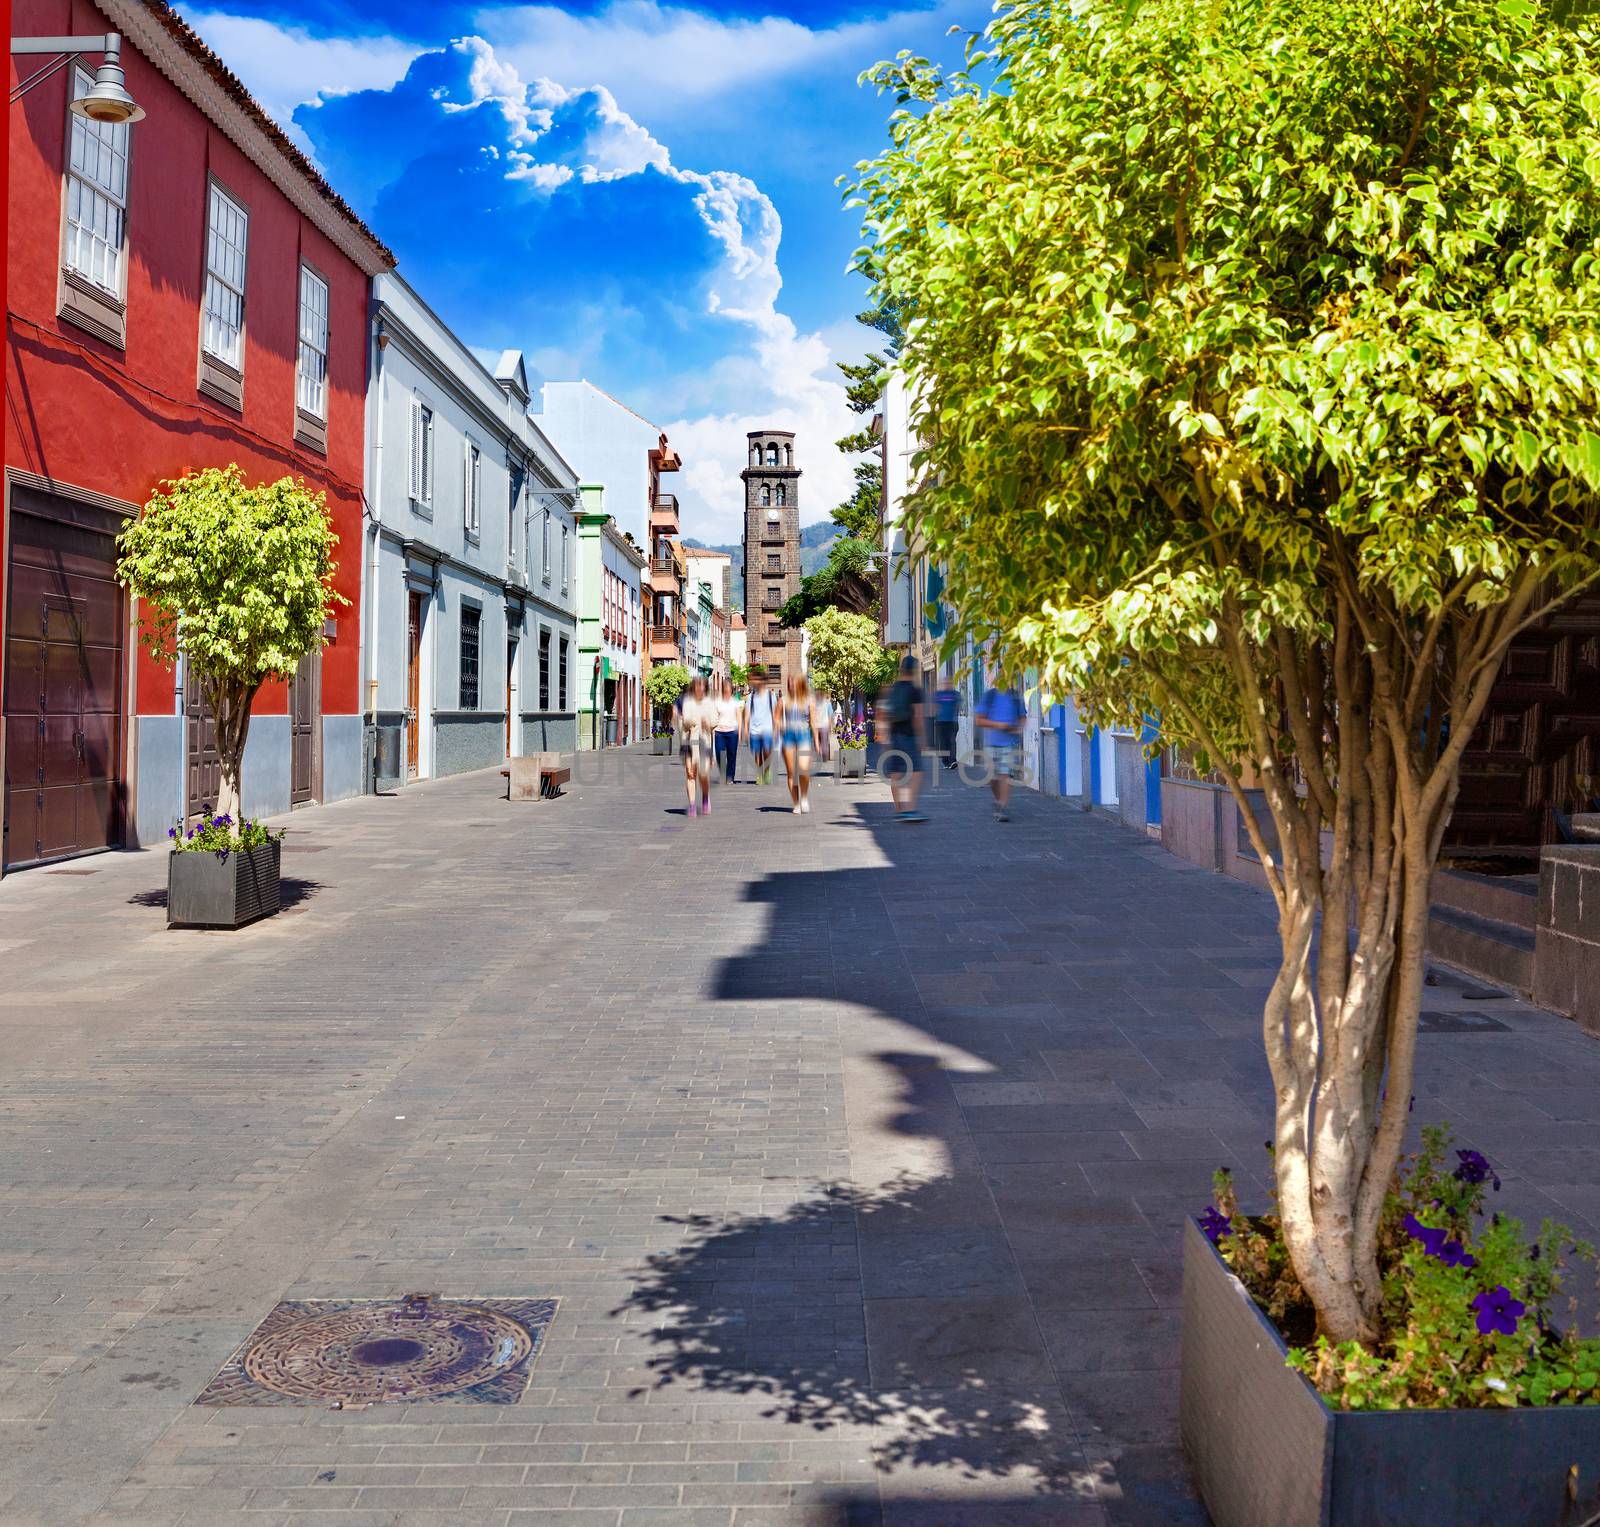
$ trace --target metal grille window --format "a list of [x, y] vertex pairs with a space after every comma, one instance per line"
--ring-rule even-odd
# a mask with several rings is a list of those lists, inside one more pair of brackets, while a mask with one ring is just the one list
[[[67, 187], [66, 266], [94, 285], [118, 297], [122, 296], [123, 250], [126, 219], [129, 125], [97, 122], [74, 114], [71, 118]], [[87, 94], [94, 82], [89, 74], [77, 70], [74, 75], [75, 97]]]
[[541, 630], [539, 640], [539, 707], [541, 711], [549, 711], [550, 705], [551, 633], [547, 630]]
[[479, 706], [480, 645], [481, 611], [471, 607], [463, 607], [461, 614], [460, 641], [460, 689], [459, 708], [464, 711], [476, 710]]
[[767, 566], [769, 571], [777, 572], [781, 571], [781, 554], [777, 553], [769, 553], [767, 559]]
[[206, 278], [204, 298], [204, 350], [235, 369], [243, 369], [242, 338], [248, 229], [248, 214], [214, 183], [210, 188]]
[[470, 536], [478, 537], [481, 527], [481, 452], [477, 445], [468, 440], [465, 446], [463, 470], [463, 515], [465, 532]]
[[297, 369], [297, 402], [300, 409], [320, 419], [326, 419], [327, 395], [327, 362], [329, 319], [329, 289], [327, 283], [307, 266], [300, 269], [299, 333]]
[[414, 504], [425, 511], [431, 505], [433, 488], [434, 418], [432, 409], [415, 396], [412, 400], [409, 460], [409, 494]]
[[564, 636], [559, 642], [558, 697], [558, 707], [562, 712], [567, 709], [568, 693], [569, 643]]

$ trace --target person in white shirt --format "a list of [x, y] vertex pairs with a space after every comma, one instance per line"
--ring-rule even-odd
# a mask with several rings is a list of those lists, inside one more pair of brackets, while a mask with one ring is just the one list
[[709, 790], [713, 735], [717, 712], [716, 704], [707, 696], [707, 680], [696, 675], [678, 710], [679, 754], [684, 766], [689, 817], [710, 814]]
[[744, 708], [742, 701], [736, 697], [731, 681], [724, 679], [719, 697], [716, 701], [716, 717], [714, 731], [715, 762], [721, 767], [725, 783], [735, 783], [737, 758]]

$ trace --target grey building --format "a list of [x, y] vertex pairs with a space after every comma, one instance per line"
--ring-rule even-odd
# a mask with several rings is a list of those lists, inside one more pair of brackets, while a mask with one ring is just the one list
[[800, 469], [795, 463], [793, 432], [768, 429], [748, 433], [748, 465], [740, 474], [745, 486], [744, 591], [748, 665], [763, 669], [770, 678], [781, 681], [803, 672], [802, 631], [785, 629], [776, 622], [776, 611], [801, 588], [798, 495]]
[[374, 280], [362, 627], [369, 780], [376, 789], [486, 767], [541, 749], [570, 750], [576, 745], [577, 476], [528, 416], [529, 388], [521, 354], [508, 350], [491, 372], [400, 277], [389, 273]]

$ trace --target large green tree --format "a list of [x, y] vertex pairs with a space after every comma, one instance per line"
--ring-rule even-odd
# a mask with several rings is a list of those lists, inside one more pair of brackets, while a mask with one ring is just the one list
[[818, 688], [844, 701], [856, 690], [865, 689], [878, 673], [883, 657], [877, 638], [877, 624], [871, 616], [831, 608], [818, 613], [804, 623], [810, 639], [809, 666], [812, 680]]
[[[998, 635], [1056, 691], [1076, 690], [1092, 720], [1133, 722], [1158, 711], [1166, 737], [1203, 753], [1233, 788], [1277, 904], [1283, 959], [1263, 1014], [1274, 1091], [1277, 1195], [1292, 1263], [1330, 1338], [1375, 1341], [1384, 1320], [1375, 1244], [1404, 1135], [1412, 1087], [1431, 873], [1457, 791], [1461, 758], [1512, 638], [1596, 569], [1600, 440], [1600, 35], [1526, 0], [1026, 0], [1004, 6], [955, 75], [906, 56], [872, 74], [900, 99], [889, 149], [857, 174], [869, 239], [859, 261], [884, 295], [917, 299], [903, 356], [923, 448], [912, 517], [948, 574], [959, 631]], [[1244, 791], [1262, 789], [1270, 821], [1259, 827]]]
[[268, 678], [292, 678], [303, 658], [323, 644], [325, 620], [345, 601], [333, 588], [335, 535], [322, 495], [289, 476], [268, 484], [248, 485], [237, 465], [193, 471], [163, 484], [120, 535], [118, 577], [140, 598], [142, 641], [159, 660], [173, 665], [181, 653], [213, 716], [221, 780], [213, 812], [239, 820], [242, 761], [255, 697]]

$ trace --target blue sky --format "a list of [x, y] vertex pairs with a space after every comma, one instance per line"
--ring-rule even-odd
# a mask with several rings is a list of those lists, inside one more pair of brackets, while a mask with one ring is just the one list
[[853, 322], [865, 292], [845, 270], [859, 230], [834, 180], [883, 144], [891, 103], [855, 83], [861, 69], [904, 48], [935, 57], [956, 51], [949, 27], [979, 28], [988, 15], [983, 0], [932, 0], [869, 11], [834, 0], [777, 14], [742, 0], [691, 6], [632, 0], [566, 6], [415, 0], [226, 0], [184, 7], [188, 18], [319, 163], [398, 255], [402, 272], [472, 346], [522, 348], [539, 377], [588, 377], [669, 430], [686, 463], [678, 485], [687, 533], [711, 541], [737, 538], [745, 430], [772, 424], [800, 434], [803, 521], [821, 519], [850, 489], [850, 465], [832, 445], [852, 424], [832, 362], [858, 359], [873, 337]]

